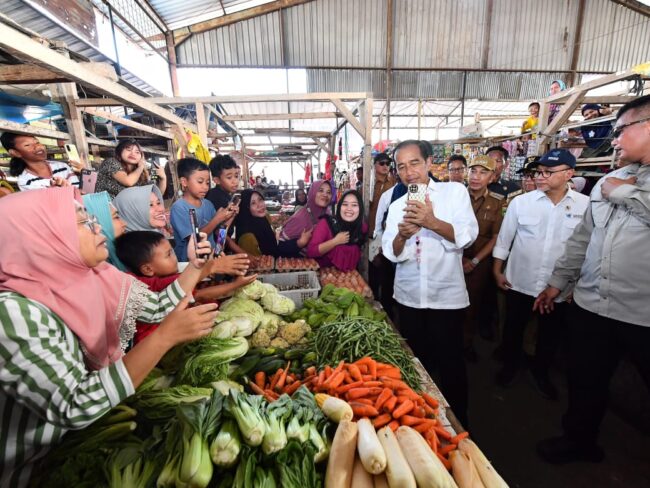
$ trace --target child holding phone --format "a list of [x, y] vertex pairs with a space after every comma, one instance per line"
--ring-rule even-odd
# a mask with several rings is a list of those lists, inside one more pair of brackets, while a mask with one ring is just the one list
[[220, 224], [230, 221], [235, 215], [235, 211], [227, 207], [216, 210], [212, 204], [205, 197], [209, 189], [210, 174], [207, 166], [202, 162], [193, 158], [184, 158], [178, 161], [177, 169], [183, 194], [182, 198], [175, 202], [171, 208], [171, 224], [174, 232], [175, 246], [174, 250], [179, 261], [183, 262], [187, 261], [187, 248], [190, 237], [195, 231], [190, 220], [190, 209], [194, 210], [196, 221], [200, 231], [206, 233], [212, 246], [215, 246], [214, 233]]

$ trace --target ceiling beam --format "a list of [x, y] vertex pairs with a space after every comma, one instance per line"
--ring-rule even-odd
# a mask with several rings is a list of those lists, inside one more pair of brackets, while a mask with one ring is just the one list
[[177, 45], [181, 43], [183, 37], [189, 34], [195, 34], [222, 27], [238, 22], [277, 11], [284, 8], [288, 8], [310, 2], [314, 0], [277, 0], [262, 5], [212, 19], [174, 30]]
[[489, 59], [489, 53], [491, 42], [491, 37], [492, 23], [494, 4], [494, 0], [486, 0], [486, 16], [484, 28], [483, 39], [483, 49], [481, 61], [481, 69], [488, 69]]
[[55, 83], [69, 81], [68, 79], [59, 74], [53, 72], [48, 69], [38, 66], [27, 64], [18, 64], [14, 65], [4, 65], [0, 66], [0, 83], [9, 84], [26, 84]]
[[621, 5], [638, 13], [647, 17], [650, 17], [650, 7], [640, 2], [633, 0], [610, 0], [615, 3]]
[[240, 121], [278, 120], [293, 120], [316, 119], [322, 119], [335, 118], [339, 117], [339, 114], [334, 112], [308, 112], [306, 113], [287, 113], [265, 114], [251, 114], [229, 115], [223, 116], [223, 120], [231, 122]]
[[568, 79], [568, 85], [572, 87], [575, 83], [576, 73], [579, 57], [582, 33], [584, 21], [585, 0], [579, 0], [577, 16], [574, 31], [575, 35], [569, 67], [570, 73]]
[[89, 107], [82, 108], [84, 112], [94, 116], [106, 119], [116, 123], [140, 130], [145, 132], [163, 137], [167, 139], [173, 139], [174, 135], [167, 131], [162, 130], [121, 117], [109, 112]]
[[60, 140], [69, 140], [70, 138], [69, 134], [65, 132], [42, 128], [37, 127], [26, 124], [22, 124], [5, 120], [0, 120], [0, 131], [6, 131], [23, 135], [29, 135]]
[[62, 54], [47, 47], [14, 29], [0, 22], [0, 48], [19, 59], [43, 67], [77, 82], [82, 85], [91, 88], [116, 99], [125, 105], [134, 107], [156, 116], [173, 124], [188, 125], [185, 121], [168, 110], [157, 105], [149, 100], [134, 93], [125, 87], [68, 58]]
[[333, 99], [332, 102], [343, 115], [345, 118], [362, 137], [365, 135], [365, 128], [362, 122], [360, 122], [357, 118], [352, 112], [345, 104], [345, 103], [339, 100]]
[[268, 135], [282, 137], [301, 137], [310, 138], [317, 137], [322, 138], [326, 137], [329, 138], [331, 133], [327, 132], [313, 131], [291, 131], [288, 129], [284, 130], [272, 129], [255, 129], [256, 134], [264, 135]]

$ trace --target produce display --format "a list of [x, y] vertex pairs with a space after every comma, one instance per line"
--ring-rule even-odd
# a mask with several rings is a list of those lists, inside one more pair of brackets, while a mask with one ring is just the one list
[[250, 265], [249, 266], [249, 274], [262, 273], [266, 273], [270, 272], [274, 270], [274, 257], [272, 256], [262, 255], [264, 256], [249, 256]]
[[346, 288], [355, 292], [367, 299], [373, 299], [373, 292], [358, 271], [354, 270], [347, 272], [341, 271], [335, 268], [331, 267], [329, 268], [323, 268], [320, 272], [320, 280], [321, 286], [325, 287], [326, 285], [331, 284], [337, 287]]
[[316, 271], [320, 269], [320, 267], [314, 259], [308, 258], [292, 258], [280, 257], [276, 259], [275, 265], [275, 269], [279, 272], [306, 271]]
[[256, 281], [239, 290], [234, 297], [222, 303], [211, 335], [171, 349], [131, 397], [84, 430], [70, 432], [47, 456], [33, 486], [164, 487], [303, 488], [412, 487], [473, 488], [508, 487], [466, 432], [456, 435], [445, 426], [439, 401], [421, 390], [421, 379], [403, 342], [386, 321], [386, 316], [352, 291], [326, 284], [319, 298], [306, 300], [300, 310], [273, 286]]

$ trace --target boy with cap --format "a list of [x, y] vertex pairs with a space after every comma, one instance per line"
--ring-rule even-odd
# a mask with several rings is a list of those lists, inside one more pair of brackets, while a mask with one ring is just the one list
[[[580, 129], [583, 138], [587, 147], [582, 152], [580, 157], [584, 158], [593, 157], [601, 157], [611, 154], [613, 150], [611, 146], [611, 134], [613, 130], [611, 121], [600, 122], [583, 126]], [[611, 114], [612, 110], [609, 108], [603, 108], [600, 104], [590, 103], [583, 106], [581, 111], [585, 121], [594, 119]]]
[[508, 151], [504, 148], [500, 146], [493, 146], [487, 150], [486, 155], [494, 160], [496, 164], [494, 173], [493, 182], [488, 186], [488, 190], [504, 197], [507, 206], [513, 198], [523, 193], [523, 192], [519, 185], [513, 181], [502, 179], [502, 174], [509, 155]]
[[470, 162], [468, 168], [468, 189], [473, 210], [479, 226], [478, 236], [472, 245], [464, 250], [462, 262], [470, 303], [465, 316], [464, 333], [465, 356], [468, 361], [475, 362], [477, 358], [473, 345], [473, 338], [476, 332], [478, 319], [481, 309], [482, 299], [488, 286], [492, 285], [492, 294], [495, 286], [490, 278], [490, 272], [492, 268], [492, 252], [496, 242], [503, 218], [503, 211], [504, 199], [499, 195], [495, 195], [488, 191], [488, 186], [494, 175], [496, 164], [493, 159], [483, 155], [479, 155]]
[[[516, 378], [522, 355], [522, 345], [524, 328], [531, 315], [534, 300], [546, 286], [558, 258], [563, 254], [566, 242], [581, 219], [589, 203], [588, 197], [569, 189], [568, 182], [574, 174], [576, 160], [567, 150], [554, 149], [541, 157], [534, 172], [537, 189], [514, 199], [508, 208], [493, 251], [494, 262], [493, 269], [497, 285], [506, 292], [507, 312], [502, 341], [504, 367], [497, 373], [497, 384], [508, 387]], [[556, 306], [554, 314], [540, 315], [536, 352], [530, 369], [539, 391], [547, 398], [557, 399], [557, 391], [548, 376], [548, 370], [557, 348], [565, 304]], [[508, 262], [504, 275], [503, 266], [507, 258]], [[558, 297], [558, 303], [564, 301], [564, 297]]]

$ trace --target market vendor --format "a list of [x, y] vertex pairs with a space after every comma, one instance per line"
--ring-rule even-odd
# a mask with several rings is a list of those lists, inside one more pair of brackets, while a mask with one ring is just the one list
[[508, 151], [503, 146], [493, 146], [486, 151], [485, 155], [493, 159], [496, 165], [494, 172], [493, 180], [488, 187], [489, 191], [500, 195], [504, 197], [506, 205], [515, 197], [522, 194], [523, 192], [520, 186], [515, 182], [503, 178], [503, 171], [509, 157]]
[[407, 185], [426, 185], [425, 202], [409, 199], [408, 193], [390, 204], [381, 246], [386, 257], [397, 265], [393, 296], [400, 306], [400, 329], [415, 353], [430, 372], [438, 367], [441, 378], [441, 388], [460, 422], [467, 425], [468, 391], [467, 375], [463, 352], [463, 314], [469, 303], [462, 265], [462, 251], [474, 242], [478, 234], [478, 226], [467, 190], [460, 184], [434, 182], [429, 176], [432, 159], [426, 141], [409, 140], [399, 143], [394, 152], [399, 177]]
[[[184, 297], [196, 286], [204, 261], [192, 256], [192, 263], [178, 280], [160, 293], [152, 293], [133, 278], [104, 263], [108, 255], [100, 227], [75, 198], [74, 188], [67, 187], [10, 195], [0, 201], [0, 304], [0, 411], [4, 420], [0, 435], [0, 486], [23, 487], [28, 485], [34, 466], [69, 430], [86, 428], [133, 393], [151, 370], [172, 346], [210, 334], [216, 315], [216, 305], [209, 304], [187, 309], [189, 299]], [[123, 350], [133, 334], [135, 322], [139, 320], [163, 322], [156, 332], [125, 354]], [[209, 246], [202, 242], [199, 247], [209, 252]]]
[[338, 204], [335, 218], [326, 214], [317, 225], [307, 248], [307, 256], [315, 259], [321, 267], [328, 267], [333, 266], [342, 271], [352, 271], [356, 268], [361, 257], [361, 248], [367, 237], [368, 227], [363, 220], [363, 202], [360, 192], [355, 190], [348, 190], [343, 195]]
[[123, 190], [114, 198], [113, 202], [122, 219], [126, 222], [127, 227], [126, 231], [141, 231], [150, 230], [159, 232], [163, 232], [167, 225], [167, 220], [161, 191], [156, 185], [146, 185], [137, 187], [127, 188]]
[[[613, 152], [611, 144], [613, 127], [611, 121], [604, 121], [588, 125], [582, 126], [580, 129], [582, 136], [587, 146], [580, 155], [581, 158], [590, 158], [607, 156]], [[612, 108], [604, 107], [598, 104], [590, 103], [583, 105], [581, 111], [583, 116], [586, 121], [595, 119], [612, 114]]]
[[107, 192], [88, 194], [83, 196], [83, 202], [89, 215], [94, 216], [101, 227], [101, 232], [106, 238], [106, 245], [109, 255], [106, 261], [122, 271], [126, 271], [126, 267], [119, 259], [116, 253], [115, 244], [115, 240], [126, 232], [127, 225], [125, 221], [121, 219], [118, 211], [111, 201], [110, 197]]
[[167, 178], [164, 169], [159, 167], [154, 168], [156, 178], [152, 178], [147, 169], [143, 151], [138, 142], [133, 139], [122, 140], [117, 146], [114, 158], [104, 160], [99, 168], [95, 189], [96, 192], [107, 191], [113, 198], [122, 190], [129, 187], [149, 185], [157, 178], [156, 184], [160, 190], [161, 194], [164, 194], [167, 186]]
[[329, 181], [323, 180], [318, 180], [313, 183], [309, 189], [306, 206], [301, 209], [290, 218], [283, 227], [280, 238], [282, 240], [290, 240], [300, 238], [304, 230], [310, 231], [314, 229], [321, 216], [327, 214], [332, 197], [332, 189]]
[[47, 161], [47, 148], [33, 136], [4, 132], [0, 137], [0, 141], [11, 157], [10, 164], [10, 175], [17, 178], [17, 185], [21, 191], [46, 188], [53, 186], [71, 186], [79, 187], [79, 179], [77, 174], [83, 169], [84, 165], [77, 161], [68, 161], [68, 164], [62, 161]]
[[246, 189], [241, 194], [241, 201], [239, 207], [239, 212], [234, 222], [238, 246], [248, 254], [253, 256], [268, 255], [276, 257], [298, 257], [302, 249], [306, 247], [312, 235], [311, 230], [303, 230], [299, 238], [279, 242], [271, 225], [263, 195], [258, 190]]

